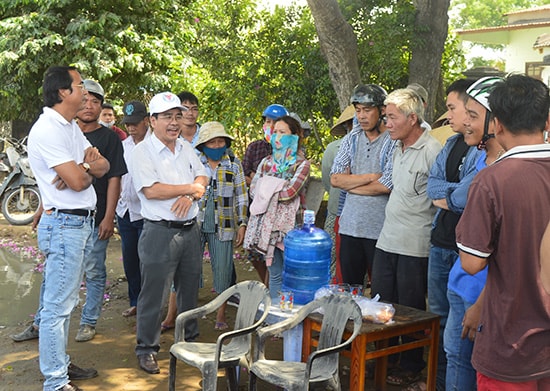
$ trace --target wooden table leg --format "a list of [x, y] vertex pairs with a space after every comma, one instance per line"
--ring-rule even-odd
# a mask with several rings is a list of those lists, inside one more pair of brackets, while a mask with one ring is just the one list
[[[388, 360], [388, 356], [384, 355], [376, 359], [375, 372], [374, 382], [375, 390], [380, 391], [386, 391], [386, 383]], [[389, 345], [389, 339], [383, 339], [376, 342], [376, 350], [386, 349]]]
[[306, 362], [311, 352], [312, 325], [312, 320], [306, 317], [303, 322], [303, 326], [302, 347], [302, 362]]
[[352, 343], [351, 350], [351, 357], [350, 380], [350, 391], [363, 391], [365, 388], [365, 372], [367, 341], [367, 337], [363, 334], [356, 337]]
[[438, 350], [439, 336], [440, 320], [436, 319], [431, 322], [431, 343], [429, 346], [428, 362], [427, 375], [427, 381], [426, 383], [428, 391], [436, 391], [436, 381], [438, 358]]

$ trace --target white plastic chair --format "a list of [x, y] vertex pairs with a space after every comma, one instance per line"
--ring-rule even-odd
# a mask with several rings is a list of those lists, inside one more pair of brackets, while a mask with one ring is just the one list
[[[338, 372], [339, 352], [348, 346], [359, 333], [362, 325], [362, 316], [360, 308], [351, 297], [342, 295], [328, 295], [320, 298], [302, 307], [292, 318], [258, 330], [253, 352], [253, 361], [249, 371], [249, 391], [255, 391], [257, 378], [291, 391], [308, 391], [310, 384], [321, 385], [328, 385], [333, 389], [340, 390], [341, 386]], [[312, 312], [319, 308], [323, 309], [323, 318], [317, 350], [310, 354], [306, 363], [269, 360], [265, 358], [265, 344], [266, 340], [298, 325]], [[354, 330], [352, 334], [347, 340], [342, 342], [342, 338], [347, 321], [351, 318], [354, 323]]]
[[[242, 363], [246, 364], [245, 357], [249, 355], [251, 344], [251, 334], [260, 326], [267, 316], [271, 301], [268, 289], [261, 283], [257, 281], [244, 281], [233, 286], [223, 292], [213, 300], [205, 305], [179, 314], [176, 320], [175, 331], [175, 341], [170, 350], [170, 366], [169, 391], [175, 391], [176, 365], [178, 359], [201, 370], [202, 376], [202, 389], [208, 391], [216, 391], [218, 368], [225, 368], [227, 384], [230, 390], [237, 390], [236, 367]], [[232, 296], [239, 297], [239, 303], [233, 331], [229, 331], [221, 334], [215, 343], [186, 342], [184, 325], [188, 320], [202, 317], [217, 310], [220, 306]], [[257, 317], [260, 304], [264, 305], [261, 317]]]

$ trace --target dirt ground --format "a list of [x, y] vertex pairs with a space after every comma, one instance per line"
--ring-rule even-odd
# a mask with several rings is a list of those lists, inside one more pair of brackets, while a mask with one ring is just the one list
[[[122, 265], [119, 238], [116, 234], [110, 241], [107, 259], [108, 283], [107, 292], [109, 299], [105, 302], [101, 316], [96, 328], [97, 332], [96, 336], [92, 341], [81, 343], [73, 341], [79, 325], [81, 307], [77, 307], [72, 316], [69, 336], [68, 353], [75, 364], [84, 368], [93, 367], [99, 372], [99, 376], [93, 379], [74, 382], [86, 391], [102, 391], [106, 390], [159, 391], [168, 389], [169, 363], [169, 348], [173, 341], [173, 331], [161, 335], [161, 347], [158, 357], [161, 373], [157, 375], [150, 375], [139, 369], [134, 351], [135, 341], [135, 317], [125, 318], [120, 314], [128, 307], [127, 288]], [[38, 391], [42, 389], [43, 378], [38, 365], [38, 340], [16, 343], [8, 336], [21, 331], [31, 322], [27, 319], [13, 319], [9, 325], [0, 327], [0, 391]], [[177, 390], [201, 390], [201, 376], [199, 370], [179, 362], [177, 369]], [[29, 226], [20, 227], [10, 226], [0, 215], [0, 237], [11, 237], [26, 245], [36, 245], [36, 239]], [[199, 293], [199, 305], [206, 303], [215, 297], [211, 290], [212, 282], [210, 265], [206, 258], [203, 263], [204, 286]], [[200, 341], [214, 341], [221, 332], [214, 330], [215, 313], [200, 321]], [[238, 281], [257, 279], [257, 273], [243, 257], [235, 259]], [[349, 361], [341, 357], [340, 374], [344, 391], [348, 387]], [[270, 352], [276, 360], [282, 358], [282, 340], [270, 342]], [[246, 390], [248, 377], [246, 370], [242, 368], [241, 372], [239, 390]], [[228, 324], [234, 319], [235, 307], [228, 306]], [[226, 389], [222, 371], [218, 378], [218, 389]], [[258, 390], [275, 390], [275, 388], [259, 381]], [[84, 297], [81, 293], [81, 305], [84, 301]]]

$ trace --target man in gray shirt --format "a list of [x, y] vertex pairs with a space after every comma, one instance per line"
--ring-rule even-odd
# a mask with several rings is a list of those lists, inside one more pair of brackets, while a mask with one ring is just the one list
[[384, 101], [387, 95], [384, 89], [376, 85], [360, 85], [354, 89], [351, 102], [355, 107], [357, 123], [349, 134], [344, 137], [331, 171], [331, 185], [347, 192], [346, 198], [339, 221], [340, 247], [340, 259], [343, 282], [351, 284], [363, 284], [371, 270], [376, 243], [384, 220], [384, 212], [391, 186], [391, 154], [393, 150], [391, 141], [383, 120], [384, 110]]
[[[436, 208], [426, 194], [427, 182], [431, 167], [442, 145], [421, 127], [424, 111], [421, 99], [415, 92], [409, 89], [400, 89], [391, 93], [385, 100], [388, 132], [393, 140], [398, 140], [393, 157], [392, 190], [386, 207], [385, 220], [376, 247], [372, 276], [372, 295], [380, 294], [382, 300], [425, 310], [426, 306], [427, 269], [430, 244], [430, 231]], [[425, 364], [422, 357], [423, 349], [420, 348], [401, 353], [400, 370], [388, 376], [387, 382], [394, 385], [403, 386], [417, 380]]]

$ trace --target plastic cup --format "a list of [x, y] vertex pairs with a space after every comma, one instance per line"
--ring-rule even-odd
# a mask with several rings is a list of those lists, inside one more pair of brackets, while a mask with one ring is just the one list
[[284, 312], [288, 312], [292, 310], [293, 308], [293, 303], [294, 299], [292, 291], [282, 291], [280, 292], [279, 293], [279, 304], [280, 310]]
[[350, 291], [349, 291], [353, 299], [361, 296], [363, 296], [363, 286], [360, 284], [353, 284], [351, 285], [350, 286]]

